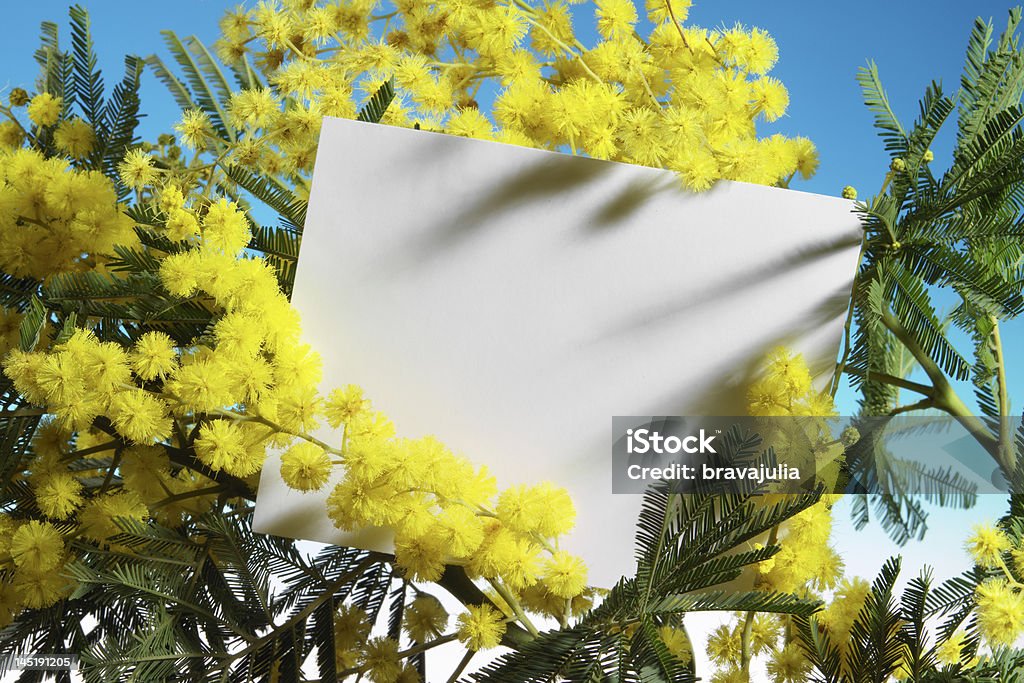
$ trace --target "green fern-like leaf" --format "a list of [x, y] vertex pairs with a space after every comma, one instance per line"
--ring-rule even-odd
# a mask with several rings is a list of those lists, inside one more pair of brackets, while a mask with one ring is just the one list
[[379, 87], [364, 106], [357, 114], [357, 120], [365, 122], [375, 123], [379, 123], [382, 119], [388, 107], [394, 98], [395, 94], [393, 80], [388, 80]]

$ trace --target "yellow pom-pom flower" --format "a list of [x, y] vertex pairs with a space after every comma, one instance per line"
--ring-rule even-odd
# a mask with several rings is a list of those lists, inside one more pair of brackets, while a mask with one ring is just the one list
[[147, 507], [135, 493], [123, 490], [95, 497], [87, 503], [78, 513], [78, 518], [82, 532], [86, 537], [99, 542], [104, 542], [113, 536], [121, 532], [114, 520], [120, 518], [142, 521], [148, 517], [149, 511]]
[[140, 149], [136, 149], [128, 152], [118, 166], [118, 173], [122, 181], [131, 188], [139, 189], [153, 183], [156, 178], [153, 157]]
[[658, 633], [663, 643], [670, 654], [684, 663], [689, 663], [692, 659], [692, 645], [686, 632], [685, 629], [672, 627], [666, 625], [659, 628]]
[[229, 105], [229, 117], [236, 126], [255, 128], [267, 127], [279, 113], [279, 101], [270, 89], [247, 89], [232, 94]]
[[167, 334], [160, 332], [147, 332], [137, 339], [129, 356], [132, 369], [139, 378], [147, 381], [164, 378], [175, 370], [177, 366], [177, 355], [173, 341]]
[[38, 126], [44, 127], [54, 125], [58, 120], [60, 116], [62, 105], [62, 98], [44, 92], [39, 94], [32, 98], [27, 107], [27, 113], [31, 121]]
[[742, 649], [742, 640], [740, 630], [724, 624], [717, 627], [710, 635], [707, 642], [707, 654], [715, 662], [721, 664], [727, 664], [738, 660]]
[[597, 0], [595, 14], [597, 21], [597, 30], [606, 39], [631, 33], [637, 20], [637, 14], [636, 7], [632, 0]]
[[425, 643], [440, 636], [448, 625], [449, 616], [447, 612], [438, 600], [431, 595], [421, 594], [409, 604], [404, 613], [404, 627], [412, 641], [419, 643]]
[[165, 226], [166, 233], [168, 238], [176, 242], [191, 240], [200, 234], [200, 228], [199, 223], [193, 212], [183, 208], [175, 208], [170, 211]]
[[118, 432], [128, 439], [137, 443], [150, 443], [166, 439], [171, 433], [171, 421], [167, 413], [167, 406], [161, 399], [141, 389], [130, 389], [117, 393], [110, 401], [110, 414], [114, 425]]
[[989, 579], [976, 588], [977, 621], [980, 632], [992, 646], [1012, 646], [1024, 632], [1024, 596], [1007, 583], [1006, 579]]
[[69, 587], [69, 583], [60, 572], [50, 571], [37, 573], [23, 572], [17, 572], [12, 585], [14, 590], [19, 596], [25, 607], [39, 609], [49, 607], [61, 599]]
[[416, 580], [432, 582], [440, 578], [444, 570], [444, 562], [446, 551], [440, 535], [428, 533], [421, 534], [413, 533], [398, 533], [395, 538], [395, 561], [398, 566], [406, 571], [407, 576]]
[[321, 447], [307, 441], [299, 441], [286, 451], [281, 457], [281, 467], [280, 472], [283, 480], [291, 488], [305, 492], [319, 490], [327, 481], [331, 473], [332, 465], [328, 455]]
[[25, 132], [15, 121], [4, 121], [0, 123], [0, 147], [11, 149], [20, 148], [25, 139]]
[[198, 437], [195, 442], [195, 449], [197, 456], [213, 470], [231, 469], [237, 461], [245, 457], [246, 446], [241, 429], [231, 421], [218, 419], [206, 423], [200, 428]]
[[369, 635], [371, 628], [368, 617], [365, 611], [354, 605], [343, 604], [338, 606], [333, 617], [334, 629], [336, 636], [350, 643], [362, 641]]
[[50, 524], [36, 520], [31, 520], [19, 526], [12, 536], [10, 546], [10, 553], [16, 566], [20, 569], [36, 574], [42, 573], [52, 569], [60, 562], [64, 549], [63, 540], [58, 530]]
[[463, 505], [454, 505], [446, 508], [438, 517], [438, 532], [446, 545], [448, 554], [454, 557], [464, 558], [478, 549], [484, 538], [483, 524], [480, 518]]
[[230, 384], [227, 380], [229, 373], [224, 365], [208, 359], [201, 359], [179, 366], [164, 386], [168, 391], [181, 402], [184, 408], [203, 412], [216, 410], [234, 403]]
[[95, 134], [92, 127], [85, 121], [76, 117], [61, 122], [54, 132], [54, 143], [58, 148], [74, 158], [83, 158], [88, 156], [95, 147]]
[[207, 137], [212, 134], [212, 126], [207, 114], [201, 110], [189, 109], [184, 111], [180, 122], [174, 126], [175, 131], [179, 134], [184, 145], [190, 149], [201, 149], [205, 146]]
[[66, 519], [83, 503], [81, 483], [69, 472], [56, 472], [42, 479], [35, 488], [36, 501], [41, 511], [48, 517], [60, 520]]
[[331, 391], [327, 398], [324, 411], [328, 422], [333, 428], [338, 428], [343, 424], [347, 424], [358, 415], [370, 409], [370, 402], [365, 399], [362, 388], [352, 383], [342, 388]]
[[784, 114], [789, 104], [789, 95], [784, 85], [779, 81], [771, 77], [764, 77], [754, 82], [751, 87], [754, 106], [768, 121], [775, 121]]
[[236, 256], [248, 245], [251, 235], [248, 222], [244, 214], [234, 203], [222, 198], [210, 206], [207, 213], [202, 222], [202, 236], [203, 248]]
[[950, 637], [939, 644], [935, 650], [935, 657], [939, 663], [948, 666], [953, 666], [959, 664], [961, 660], [962, 650], [967, 639], [967, 635], [965, 631], [960, 630], [953, 633]]
[[798, 643], [792, 642], [781, 648], [773, 651], [766, 665], [767, 672], [775, 683], [802, 683], [808, 679], [807, 675], [810, 669], [810, 665], [805, 653]]
[[475, 651], [492, 648], [498, 646], [507, 628], [502, 614], [490, 606], [485, 605], [467, 605], [467, 611], [461, 614], [458, 619], [458, 638], [469, 649]]
[[563, 551], [557, 551], [545, 563], [541, 578], [550, 592], [558, 597], [567, 598], [572, 598], [582, 593], [586, 587], [587, 577], [587, 568], [582, 559]]
[[361, 660], [361, 664], [370, 680], [376, 683], [391, 683], [401, 674], [401, 667], [398, 656], [399, 643], [394, 639], [382, 637], [377, 637], [369, 640], [364, 644]]
[[1011, 545], [1010, 540], [1002, 530], [991, 525], [985, 524], [975, 526], [973, 535], [967, 540], [967, 550], [978, 565], [987, 568], [998, 567], [1002, 562], [1002, 554], [1010, 549]]

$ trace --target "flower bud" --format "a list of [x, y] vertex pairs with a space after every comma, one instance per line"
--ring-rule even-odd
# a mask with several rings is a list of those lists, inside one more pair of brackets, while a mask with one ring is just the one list
[[906, 162], [901, 158], [896, 158], [892, 160], [890, 166], [890, 170], [896, 173], [900, 173], [906, 170]]
[[857, 190], [853, 186], [847, 185], [842, 190], [841, 196], [845, 199], [849, 199], [852, 200], [857, 198]]
[[9, 96], [9, 103], [11, 107], [16, 107], [23, 106], [29, 102], [29, 96], [27, 91], [21, 88], [13, 88]]

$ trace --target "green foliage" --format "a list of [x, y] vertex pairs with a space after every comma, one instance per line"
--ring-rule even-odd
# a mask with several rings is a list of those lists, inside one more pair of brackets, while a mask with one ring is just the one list
[[[864, 224], [863, 256], [853, 294], [854, 331], [841, 365], [861, 392], [861, 413], [870, 416], [933, 409], [964, 419], [965, 425], [1009, 476], [1017, 462], [1004, 425], [1010, 409], [999, 323], [1016, 318], [1024, 309], [1024, 114], [1020, 99], [1024, 86], [1024, 58], [1015, 36], [1021, 20], [1021, 10], [1012, 10], [1006, 30], [993, 45], [991, 24], [976, 22], [969, 41], [960, 91], [948, 97], [934, 81], [925, 89], [914, 124], [906, 127], [896, 116], [872, 62], [857, 77], [892, 165], [880, 193], [857, 206]], [[877, 468], [876, 472], [855, 472], [880, 495], [871, 496], [878, 518], [899, 543], [924, 534], [927, 516], [918, 501], [909, 499], [907, 491], [931, 491], [931, 499], [967, 507], [974, 500], [954, 476], [900, 464], [891, 454], [880, 449], [875, 456], [850, 465]], [[930, 165], [930, 146], [956, 112], [957, 134], [952, 165], [938, 176]], [[958, 382], [972, 381], [983, 418], [975, 417], [955, 389]], [[862, 527], [870, 518], [867, 500], [859, 500], [855, 510], [856, 523]], [[972, 353], [967, 356], [955, 336], [957, 329], [973, 338]], [[920, 400], [898, 403], [901, 391], [917, 394]], [[907, 375], [920, 369], [928, 383], [907, 380]], [[958, 300], [951, 311], [942, 312], [937, 301]]]
[[333, 654], [333, 610], [348, 597], [371, 610], [377, 594], [362, 587], [369, 583], [390, 581], [392, 570], [384, 558], [353, 549], [328, 547], [312, 558], [298, 551], [291, 540], [251, 532], [249, 513], [227, 514], [223, 511], [207, 515], [190, 527], [176, 530], [125, 520], [118, 522], [124, 532], [113, 540], [126, 548], [125, 552], [91, 552], [69, 569], [80, 585], [68, 602], [107, 607], [110, 615], [130, 616], [134, 627], [129, 629], [100, 613], [97, 628], [81, 657], [87, 681], [133, 680], [172, 681], [301, 680], [300, 667], [315, 646], [329, 643]]
[[[962, 618], [955, 614], [946, 618], [938, 630], [938, 643], [927, 631], [930, 620], [943, 617], [956, 602], [971, 601], [976, 581], [959, 579], [933, 589], [930, 568], [924, 568], [919, 576], [909, 581], [901, 597], [897, 600], [894, 589], [901, 567], [901, 559], [895, 556], [885, 563], [873, 583], [864, 605], [854, 621], [848, 643], [834, 643], [816, 617], [797, 616], [795, 620], [799, 641], [814, 669], [809, 679], [815, 683], [883, 683], [896, 674], [913, 681], [987, 680], [982, 673], [991, 669], [992, 660], [983, 660], [974, 667], [941, 665], [935, 655], [938, 644], [945, 641], [960, 626]], [[976, 634], [965, 642], [963, 661], [971, 659], [977, 651], [978, 643]]]
[[[91, 34], [90, 19], [85, 9], [76, 5], [69, 10], [72, 48], [69, 52], [61, 51], [56, 23], [43, 22], [41, 33], [41, 46], [34, 55], [42, 70], [39, 80], [39, 89], [63, 98], [65, 104], [64, 117], [74, 113], [91, 125], [97, 141], [87, 158], [71, 162], [77, 167], [102, 171], [115, 182], [121, 200], [127, 196], [128, 190], [117, 177], [116, 167], [128, 150], [138, 143], [135, 131], [139, 122], [139, 91], [143, 62], [139, 57], [125, 56], [125, 75], [114, 87], [108, 99], [104, 99], [105, 88], [101, 72], [97, 66], [97, 59]], [[36, 130], [35, 134], [43, 152], [49, 156], [58, 153], [53, 147], [52, 132]]]
[[356, 118], [360, 121], [374, 123], [379, 123], [395, 96], [395, 93], [393, 80], [388, 80], [382, 84], [358, 113]]
[[[226, 114], [231, 88], [219, 66], [202, 42], [193, 35], [181, 40], [172, 30], [161, 31], [165, 44], [184, 76], [184, 82], [178, 79], [158, 56], [152, 55], [146, 58], [146, 64], [151, 67], [157, 77], [170, 91], [181, 109], [201, 109], [207, 113], [216, 132], [227, 139], [234, 140], [233, 127], [226, 125]], [[236, 80], [242, 85], [241, 76], [236, 72]]]

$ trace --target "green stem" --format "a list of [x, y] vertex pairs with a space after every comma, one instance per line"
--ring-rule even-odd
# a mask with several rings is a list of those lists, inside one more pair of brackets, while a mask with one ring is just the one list
[[[468, 576], [462, 567], [451, 565], [447, 565], [444, 572], [437, 583], [460, 602], [465, 605], [493, 604], [489, 599]], [[502, 644], [513, 649], [521, 647], [532, 640], [532, 636], [522, 628], [514, 623], [509, 623], [502, 639]]]
[[896, 407], [889, 414], [893, 416], [908, 412], [934, 407], [934, 401], [929, 396], [923, 399], [914, 403]]
[[278, 432], [291, 435], [305, 440], [318, 446], [326, 452], [343, 457], [344, 453], [339, 449], [335, 448], [316, 438], [306, 433], [289, 430], [271, 420], [256, 414], [243, 414], [227, 410], [219, 410], [216, 414], [238, 421], [242, 421], [255, 422], [266, 426]]
[[911, 381], [904, 378], [886, 373], [870, 370], [865, 373], [857, 372], [849, 372], [849, 374], [853, 374], [864, 377], [865, 380], [879, 382], [905, 389], [911, 390], [928, 397], [934, 397], [936, 392], [935, 388], [927, 385]]
[[468, 650], [449, 678], [447, 683], [455, 683], [475, 654], [476, 652], [472, 650]]
[[1005, 358], [1002, 345], [998, 319], [992, 316], [991, 321], [993, 325], [992, 342], [993, 351], [997, 367], [997, 407], [1000, 418], [999, 441], [999, 448], [1001, 456], [1008, 469], [1011, 473], [1016, 467], [1016, 457], [1013, 438], [1009, 420], [1005, 419], [1010, 415], [1010, 404], [1007, 387]]
[[747, 611], [745, 618], [741, 638], [741, 671], [745, 680], [749, 682], [750, 678], [749, 668], [752, 655], [751, 650], [751, 644], [752, 630], [755, 613], [754, 611]]
[[885, 326], [904, 346], [913, 356], [932, 382], [932, 391], [930, 395], [936, 402], [936, 406], [956, 416], [968, 417], [973, 416], [967, 407], [952, 388], [945, 374], [924, 350], [917, 341], [903, 326], [893, 313], [885, 311], [882, 317], [882, 321]]
[[933, 383], [933, 394], [927, 394], [933, 399], [935, 407], [957, 418], [982, 446], [986, 448], [997, 462], [1006, 469], [1008, 475], [1012, 471], [1000, 456], [998, 441], [993, 436], [987, 427], [966, 405], [957, 394], [942, 371], [890, 311], [886, 310], [882, 315], [882, 323], [911, 353]]
[[524, 626], [531, 636], [535, 638], [539, 635], [539, 631], [532, 623], [527, 616], [516, 598], [504, 586], [498, 579], [488, 579], [488, 581], [496, 591], [512, 609], [520, 623]]
[[578, 61], [586, 73], [598, 83], [604, 83], [603, 79], [593, 71], [583, 58], [582, 53], [578, 54], [568, 45], [559, 39], [546, 27], [540, 22], [535, 19], [533, 13], [534, 8], [524, 2], [517, 0], [516, 4], [529, 13], [527, 20], [530, 25], [542, 31], [554, 44], [563, 49], [570, 55]]
[[119, 439], [81, 450], [76, 450], [68, 452], [62, 459], [75, 460], [85, 457], [117, 448], [120, 444]]
[[181, 493], [172, 495], [165, 498], [156, 503], [151, 505], [152, 509], [156, 509], [187, 499], [220, 493], [227, 491], [227, 485], [219, 484], [215, 486]]
[[116, 448], [112, 459], [104, 479], [97, 495], [102, 496], [108, 489], [112, 481], [114, 473], [120, 463], [122, 452], [121, 447]]

